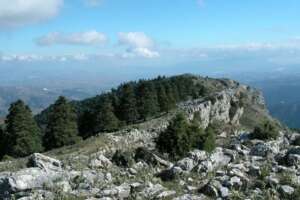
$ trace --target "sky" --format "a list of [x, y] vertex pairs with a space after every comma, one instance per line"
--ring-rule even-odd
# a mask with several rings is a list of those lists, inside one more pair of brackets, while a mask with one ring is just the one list
[[231, 72], [255, 71], [266, 70], [280, 72], [291, 69], [298, 69], [300, 62], [300, 0], [247, 0], [243, 1], [235, 0], [108, 0], [0, 0], [0, 72], [6, 74], [18, 73], [31, 79], [44, 73], [48, 75], [52, 73], [57, 77], [72, 76], [71, 71], [77, 78], [84, 73], [87, 78], [92, 76], [106, 78], [116, 73], [115, 79], [123, 76], [132, 77], [163, 73], [167, 74], [187, 72], [197, 73], [224, 74]]

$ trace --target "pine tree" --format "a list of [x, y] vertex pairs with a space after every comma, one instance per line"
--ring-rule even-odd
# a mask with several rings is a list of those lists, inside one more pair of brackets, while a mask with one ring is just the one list
[[158, 113], [159, 110], [157, 97], [157, 93], [153, 85], [153, 84], [148, 81], [149, 82], [140, 82], [140, 83], [137, 90], [138, 104], [138, 109], [140, 117], [144, 120], [146, 120], [150, 117], [153, 116]]
[[1, 126], [0, 129], [0, 161], [7, 152], [7, 137], [5, 133], [5, 132]]
[[206, 136], [203, 142], [203, 150], [204, 150], [210, 153], [211, 152], [215, 149], [216, 145], [215, 140], [216, 140], [215, 138], [215, 134], [213, 128], [209, 127], [206, 130]]
[[105, 96], [103, 100], [103, 102], [97, 113], [96, 117], [95, 132], [108, 131], [113, 131], [118, 129], [120, 124], [119, 120], [118, 119], [115, 115], [114, 113], [114, 109], [112, 105], [112, 103], [109, 97]]
[[159, 85], [157, 90], [157, 94], [159, 106], [161, 112], [169, 112], [172, 108], [172, 106], [166, 92], [165, 87], [164, 89], [163, 85]]
[[23, 101], [19, 100], [14, 103], [12, 103], [9, 109], [9, 113], [6, 118], [5, 125], [6, 123], [6, 136], [7, 136], [6, 140], [7, 150], [6, 154], [13, 157], [23, 157], [33, 153], [42, 151], [43, 149], [42, 147], [41, 132], [37, 124], [32, 115], [32, 113], [29, 107], [25, 105]]
[[166, 92], [168, 99], [168, 104], [169, 108], [173, 109], [174, 107], [175, 109], [176, 105], [177, 101], [180, 101], [177, 99], [179, 99], [177, 90], [173, 88], [170, 84], [166, 84], [165, 87]]
[[168, 153], [172, 158], [178, 158], [184, 156], [192, 147], [192, 146], [188, 132], [188, 129], [189, 125], [187, 120], [183, 113], [178, 113], [173, 119], [165, 131], [161, 132], [156, 141], [156, 145], [159, 151], [164, 153]]
[[124, 85], [121, 88], [120, 103], [119, 110], [120, 116], [122, 120], [129, 124], [131, 124], [135, 122], [139, 119], [139, 116], [137, 108], [137, 102], [133, 85], [129, 83]]
[[61, 96], [58, 99], [53, 106], [53, 108], [50, 113], [49, 116], [49, 120], [47, 125], [46, 132], [44, 139], [45, 146], [48, 150], [51, 149], [61, 147], [66, 145], [70, 145], [75, 143], [79, 140], [78, 133], [77, 120], [77, 116], [72, 105], [68, 102], [66, 98]]

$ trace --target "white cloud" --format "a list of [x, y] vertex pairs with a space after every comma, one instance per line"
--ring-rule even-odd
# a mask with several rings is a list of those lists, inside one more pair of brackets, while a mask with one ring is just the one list
[[226, 50], [237, 50], [252, 51], [269, 50], [273, 50], [296, 49], [300, 49], [300, 41], [297, 42], [296, 40], [292, 41], [287, 41], [279, 43], [262, 43], [256, 42], [241, 44], [229, 44], [219, 45], [212, 47], [211, 47], [207, 49]]
[[119, 44], [123, 45], [127, 45], [133, 48], [137, 48], [142, 47], [147, 48], [152, 47], [154, 43], [153, 40], [144, 33], [142, 32], [130, 32], [126, 33], [123, 32], [119, 33]]
[[107, 42], [107, 38], [105, 34], [95, 31], [90, 31], [86, 32], [82, 32], [67, 34], [65, 34], [57, 32], [50, 33], [37, 39], [36, 43], [41, 46], [49, 46], [58, 44], [79, 45], [92, 45], [103, 44]]
[[4, 55], [0, 56], [0, 61], [8, 62], [13, 61], [21, 61], [25, 62], [38, 61], [43, 59], [43, 57], [38, 55], [32, 54], [22, 54], [18, 55], [14, 54], [12, 55]]
[[160, 56], [158, 52], [150, 50], [146, 48], [136, 48], [132, 51], [137, 55], [138, 55], [142, 57], [149, 58], [155, 58]]
[[144, 33], [142, 32], [129, 32], [125, 33], [121, 31], [118, 35], [119, 39], [119, 45], [122, 45], [128, 47], [127, 52], [121, 56], [125, 58], [138, 56], [140, 57], [151, 58], [155, 58], [161, 56], [158, 52], [153, 50], [154, 46], [154, 41]]
[[57, 15], [60, 9], [63, 4], [63, 0], [0, 0], [0, 28], [13, 28], [26, 25], [28, 24], [32, 24], [44, 21], [49, 19]]

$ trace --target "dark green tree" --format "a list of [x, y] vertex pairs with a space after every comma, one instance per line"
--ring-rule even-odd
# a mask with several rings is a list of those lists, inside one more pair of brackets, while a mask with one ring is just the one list
[[49, 115], [49, 119], [44, 138], [44, 142], [45, 146], [48, 150], [51, 149], [61, 147], [67, 145], [71, 145], [79, 141], [78, 133], [77, 120], [77, 116], [72, 105], [68, 102], [66, 98], [61, 96], [58, 99], [53, 106], [53, 108], [50, 113]]
[[178, 91], [175, 88], [175, 86], [172, 87], [170, 83], [169, 85], [168, 82], [165, 86], [165, 88], [166, 94], [168, 98], [168, 102], [169, 108], [173, 109], [173, 108], [177, 107], [176, 106], [177, 101], [179, 101]]
[[138, 106], [139, 115], [144, 121], [148, 119], [149, 117], [153, 116], [159, 112], [158, 102], [157, 97], [157, 93], [153, 84], [154, 83], [152, 83], [148, 81], [141, 81], [138, 86], [137, 90]]
[[130, 83], [126, 84], [124, 84], [121, 88], [120, 101], [120, 105], [118, 111], [122, 120], [129, 124], [131, 124], [135, 122], [139, 119], [139, 114], [137, 108], [137, 102], [133, 85]]
[[165, 89], [162, 84], [158, 86], [157, 91], [157, 95], [159, 106], [161, 112], [169, 112], [172, 108], [172, 106], [168, 97]]
[[6, 136], [5, 132], [1, 126], [0, 129], [0, 161], [7, 152], [7, 134]]
[[202, 145], [202, 149], [210, 153], [215, 149], [216, 145], [215, 140], [216, 142], [215, 134], [215, 130], [211, 127], [210, 126], [206, 129], [206, 133], [205, 136], [202, 141], [203, 142]]
[[160, 152], [167, 153], [173, 158], [177, 159], [185, 155], [192, 147], [192, 146], [188, 132], [188, 129], [189, 125], [187, 120], [183, 113], [178, 113], [173, 119], [168, 126], [166, 130], [160, 133], [156, 141], [156, 146]]
[[103, 102], [100, 107], [97, 113], [96, 118], [95, 132], [108, 131], [114, 131], [118, 129], [120, 124], [119, 120], [118, 119], [115, 115], [114, 113], [114, 109], [112, 105], [111, 99], [107, 96], [106, 95], [103, 99]]
[[5, 122], [6, 128], [6, 132], [5, 134], [7, 138], [5, 142], [6, 144], [6, 152], [3, 153], [13, 157], [23, 157], [29, 155], [33, 153], [42, 151], [43, 149], [42, 147], [41, 132], [37, 124], [32, 115], [30, 108], [24, 104], [23, 100], [19, 100], [14, 103], [12, 103], [9, 109], [9, 113], [6, 118]]

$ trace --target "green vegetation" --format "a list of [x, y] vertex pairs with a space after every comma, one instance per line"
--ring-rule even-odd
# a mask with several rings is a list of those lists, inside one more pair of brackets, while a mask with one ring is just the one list
[[[182, 75], [168, 78], [166, 77], [160, 77], [150, 80], [140, 80], [136, 82], [130, 82], [122, 84], [119, 87], [108, 92], [86, 100], [77, 102], [71, 102], [76, 110], [78, 121], [78, 128], [80, 134], [84, 139], [102, 132], [112, 131], [120, 128], [125, 125], [129, 125], [141, 122], [158, 116], [162, 113], [166, 113], [175, 108], [177, 103], [190, 99], [198, 98], [204, 96], [209, 90], [204, 82], [199, 81], [198, 77], [190, 75]], [[40, 126], [45, 127], [49, 123], [51, 110], [53, 110], [53, 106], [51, 106], [36, 117], [36, 118]], [[105, 123], [110, 119], [112, 119], [112, 123]]]
[[1, 141], [2, 156], [7, 155], [13, 157], [21, 157], [26, 156], [35, 152], [39, 152], [43, 150], [42, 145], [41, 137], [41, 133], [39, 128], [37, 124], [33, 118], [30, 108], [23, 103], [25, 102], [19, 100], [14, 103], [12, 103], [9, 109], [9, 113], [5, 122], [6, 129], [4, 133], [1, 129]]
[[171, 158], [177, 159], [185, 156], [188, 152], [194, 148], [197, 148], [205, 150], [209, 152], [213, 151], [215, 147], [215, 140], [214, 131], [210, 126], [204, 132], [196, 123], [189, 123], [184, 114], [180, 113], [173, 118], [166, 130], [160, 133], [160, 134], [156, 140], [156, 146], [159, 151], [163, 153], [168, 153]]
[[132, 164], [134, 162], [132, 153], [127, 151], [128, 152], [123, 152], [119, 150], [117, 150], [114, 154], [112, 158], [113, 164], [114, 162], [117, 166], [122, 167], [130, 167]]
[[58, 99], [53, 106], [53, 108], [49, 116], [49, 122], [47, 126], [46, 131], [44, 138], [44, 146], [45, 146], [47, 150], [73, 144], [77, 142], [79, 139], [78, 134], [77, 121], [77, 117], [75, 112], [71, 104], [63, 97], [59, 97]]
[[[216, 145], [215, 140], [216, 140], [215, 136], [215, 132], [213, 128], [209, 126], [206, 130], [206, 131], [205, 135], [202, 136], [199, 144], [201, 145], [202, 143], [202, 149], [210, 153], [211, 152], [215, 149]], [[201, 146], [200, 147], [201, 149]]]
[[114, 109], [112, 105], [112, 102], [109, 97], [105, 97], [103, 100], [103, 104], [101, 104], [101, 107], [100, 107], [96, 116], [96, 121], [95, 132], [106, 131], [108, 132], [111, 131], [117, 130], [120, 125], [120, 122], [114, 113]]
[[251, 138], [256, 139], [265, 140], [276, 139], [279, 135], [279, 131], [277, 125], [269, 120], [267, 120], [262, 124], [258, 126], [255, 127], [253, 133], [251, 134]]
[[[55, 103], [38, 115], [34, 119], [28, 106], [21, 101], [12, 104], [5, 124], [0, 130], [0, 158], [6, 158], [23, 157], [35, 152], [39, 152], [69, 145], [77, 143], [81, 138], [86, 139], [101, 132], [109, 132], [118, 130], [125, 126], [139, 123], [146, 120], [150, 120], [159, 116], [164, 113], [168, 113], [176, 108], [177, 103], [187, 100], [201, 97], [207, 94], [211, 90], [223, 85], [212, 80], [211, 85], [207, 83], [207, 79], [199, 79], [199, 77], [188, 75], [169, 77], [160, 77], [150, 80], [141, 80], [122, 84], [117, 88], [92, 98], [81, 101], [77, 101], [69, 102], [65, 97], [59, 97]], [[173, 142], [177, 150], [171, 149], [166, 150], [173, 156], [182, 156], [192, 148], [199, 148], [211, 151], [214, 147], [214, 136], [208, 131], [206, 132], [201, 129], [197, 125], [178, 118], [181, 124], [167, 135], [167, 142]], [[174, 130], [176, 134], [175, 140], [172, 136]]]

